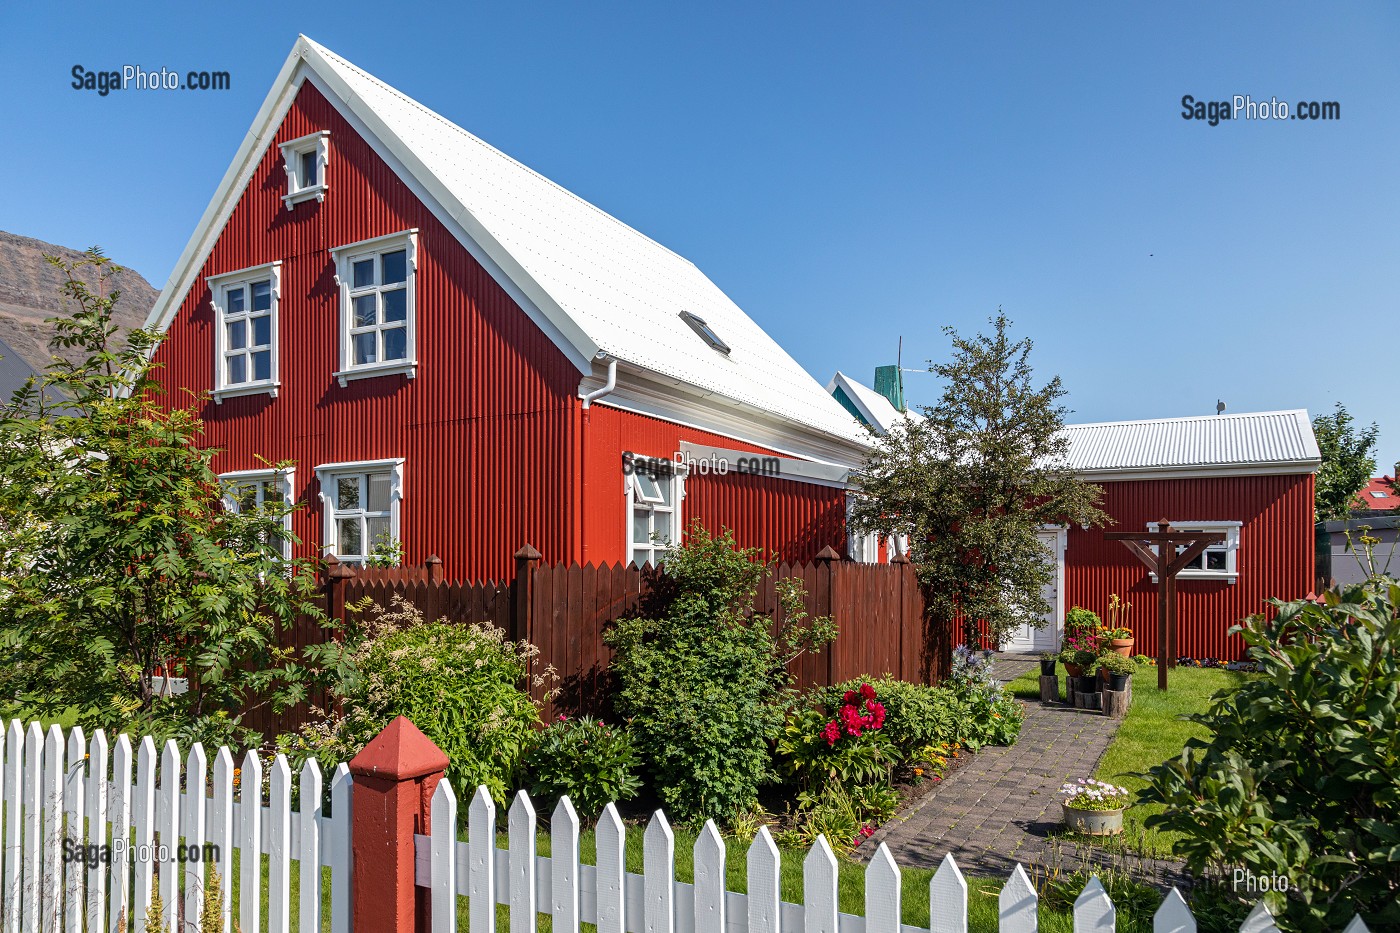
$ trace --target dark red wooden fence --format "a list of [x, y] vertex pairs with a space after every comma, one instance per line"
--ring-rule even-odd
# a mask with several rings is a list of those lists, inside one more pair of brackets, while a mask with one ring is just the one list
[[[472, 583], [442, 581], [439, 562], [432, 558], [422, 567], [359, 570], [331, 561], [324, 576], [325, 607], [332, 618], [345, 618], [346, 608], [367, 598], [388, 609], [397, 595], [416, 607], [427, 620], [491, 624], [540, 648], [538, 667], [553, 666], [558, 693], [547, 712], [607, 712], [609, 650], [603, 635], [616, 620], [638, 613], [664, 580], [664, 569], [619, 565], [542, 564], [539, 553], [528, 544], [516, 553], [513, 579]], [[804, 609], [810, 617], [831, 616], [838, 626], [838, 638], [820, 652], [800, 655], [790, 667], [800, 688], [833, 684], [860, 676], [890, 674], [907, 681], [936, 682], [946, 676], [951, 662], [952, 632], [926, 631], [923, 598], [913, 566], [903, 561], [880, 565], [844, 561], [828, 547], [810, 564], [778, 564], [757, 591], [753, 613], [778, 620], [777, 581], [800, 577], [805, 589]], [[308, 703], [277, 716], [260, 710], [250, 716], [250, 724], [269, 735], [298, 727], [312, 716]], [[327, 630], [305, 618], [285, 635], [285, 644], [298, 648], [324, 640]], [[533, 689], [539, 698], [545, 687]], [[324, 696], [312, 699], [324, 706]]]

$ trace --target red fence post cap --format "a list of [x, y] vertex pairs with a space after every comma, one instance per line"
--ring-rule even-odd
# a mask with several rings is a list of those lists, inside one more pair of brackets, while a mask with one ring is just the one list
[[816, 555], [815, 559], [819, 561], [839, 561], [841, 558], [839, 553], [832, 546], [827, 545]]
[[542, 556], [538, 550], [528, 543], [526, 543], [515, 553], [514, 557], [518, 560], [524, 559], [527, 560], [539, 560]]
[[354, 775], [378, 778], [382, 780], [401, 782], [445, 771], [449, 763], [448, 756], [406, 717], [398, 716], [361, 750], [348, 764], [349, 771]]

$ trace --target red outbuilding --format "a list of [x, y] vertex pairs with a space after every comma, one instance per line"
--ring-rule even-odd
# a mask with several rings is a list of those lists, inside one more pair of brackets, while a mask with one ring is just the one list
[[846, 485], [867, 450], [868, 434], [806, 371], [693, 264], [305, 37], [298, 40], [153, 310], [149, 326], [165, 334], [155, 356], [172, 404], [186, 404], [185, 389], [208, 394], [200, 412], [235, 508], [276, 496], [306, 504], [292, 521], [302, 551], [361, 561], [377, 549], [416, 564], [434, 552], [451, 578], [503, 578], [516, 548], [531, 542], [549, 562], [653, 561], [693, 518], [792, 560], [809, 560], [828, 544], [846, 553]]
[[[1102, 528], [1048, 527], [1042, 537], [1057, 566], [1056, 584], [1046, 596], [1053, 613], [1043, 627], [1024, 626], [1004, 648], [1023, 651], [1055, 650], [1059, 646], [1065, 611], [1078, 605], [1106, 617], [1112, 595], [1131, 606], [1120, 623], [1134, 630], [1138, 652], [1155, 656], [1157, 621], [1156, 581], [1121, 542], [1104, 540], [1104, 531], [1142, 531], [1165, 518], [1177, 529], [1222, 532], [1227, 540], [1209, 549], [1177, 577], [1178, 655], [1187, 658], [1235, 661], [1245, 648], [1240, 637], [1226, 634], [1232, 625], [1251, 614], [1270, 611], [1269, 598], [1299, 599], [1314, 587], [1314, 477], [1321, 456], [1306, 411], [1296, 410], [1071, 425], [1064, 428], [1069, 442], [1068, 465], [1084, 479], [1102, 486], [1110, 524]], [[863, 421], [882, 433], [899, 418], [920, 416], [903, 409], [896, 381], [886, 379], [887, 396], [838, 372], [827, 389]]]

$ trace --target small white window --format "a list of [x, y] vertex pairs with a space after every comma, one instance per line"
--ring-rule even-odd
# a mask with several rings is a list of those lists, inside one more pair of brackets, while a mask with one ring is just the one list
[[[1170, 522], [1174, 531], [1199, 532], [1219, 532], [1225, 534], [1225, 541], [1209, 545], [1204, 552], [1196, 557], [1178, 573], [1177, 579], [1219, 579], [1234, 583], [1238, 576], [1238, 554], [1241, 522], [1235, 521], [1194, 521]], [[1157, 532], [1157, 523], [1148, 523], [1149, 532]], [[1177, 553], [1185, 552], [1185, 546], [1178, 546]]]
[[313, 199], [323, 202], [328, 187], [326, 180], [329, 151], [329, 131], [321, 131], [281, 144], [285, 172], [288, 180], [288, 190], [283, 199], [287, 209], [291, 210], [299, 203]]
[[406, 232], [333, 249], [341, 295], [340, 367], [336, 374], [342, 386], [350, 379], [397, 374], [414, 377], [416, 364], [415, 286], [417, 257], [417, 230]]
[[278, 357], [278, 311], [280, 300], [280, 261], [207, 278], [215, 314], [214, 400], [220, 404], [226, 397], [266, 393], [275, 397], [279, 386]]
[[847, 498], [847, 555], [851, 560], [862, 563], [878, 563], [880, 551], [881, 537], [878, 532], [863, 534], [857, 533], [854, 527], [853, 513], [856, 502], [856, 497], [848, 493]]
[[[294, 499], [294, 468], [282, 469], [237, 471], [221, 474], [219, 478], [224, 491], [223, 500], [225, 507], [232, 512], [244, 513], [274, 504], [287, 510], [291, 509]], [[289, 536], [283, 540], [281, 550], [282, 556], [289, 559], [291, 555], [291, 541]], [[291, 534], [291, 512], [286, 510], [282, 520], [287, 534]]]
[[626, 492], [628, 524], [628, 545], [627, 560], [639, 566], [654, 565], [664, 561], [666, 554], [680, 542], [682, 530], [681, 521], [681, 503], [684, 497], [684, 469], [671, 460], [649, 458], [626, 453], [622, 462]]
[[1382, 491], [1373, 490], [1369, 493], [1371, 497], [1378, 499], [1383, 499], [1388, 498], [1388, 494]]
[[330, 464], [316, 467], [323, 512], [323, 548], [343, 562], [361, 564], [371, 557], [397, 555], [400, 551], [400, 521], [403, 492], [403, 459]]

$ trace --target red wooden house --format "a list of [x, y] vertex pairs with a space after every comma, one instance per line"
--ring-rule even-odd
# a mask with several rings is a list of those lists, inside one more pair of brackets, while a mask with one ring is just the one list
[[[1309, 593], [1314, 585], [1313, 479], [1321, 459], [1307, 412], [1296, 410], [1068, 425], [1069, 467], [1104, 489], [1102, 507], [1112, 521], [1106, 528], [1048, 527], [1042, 537], [1057, 565], [1056, 584], [1046, 597], [1054, 612], [1045, 627], [1025, 626], [1006, 647], [1011, 650], [1052, 650], [1058, 647], [1066, 609], [1080, 605], [1104, 616], [1112, 593], [1133, 606], [1124, 623], [1135, 630], [1139, 652], [1154, 655], [1157, 636], [1156, 583], [1144, 567], [1120, 542], [1104, 540], [1104, 531], [1149, 531], [1148, 526], [1166, 517], [1176, 528], [1224, 532], [1227, 541], [1211, 548], [1178, 576], [1178, 653], [1183, 657], [1234, 660], [1243, 652], [1243, 640], [1225, 633], [1247, 615], [1268, 611], [1268, 598], [1298, 599]], [[887, 396], [837, 372], [828, 389], [874, 430], [887, 431], [899, 417], [920, 417], [905, 411], [895, 382], [887, 383]]]
[[400, 546], [407, 563], [437, 553], [451, 578], [502, 578], [515, 549], [529, 541], [550, 561], [651, 561], [694, 518], [791, 559], [809, 560], [827, 544], [845, 552], [846, 482], [865, 453], [867, 433], [773, 339], [688, 261], [512, 159], [304, 36], [298, 40], [152, 312], [149, 326], [165, 334], [155, 356], [173, 404], [184, 404], [183, 388], [209, 394], [202, 411], [217, 467], [235, 486], [234, 507], [276, 495], [307, 504], [292, 522], [304, 553], [329, 552], [356, 562], [377, 548]]

